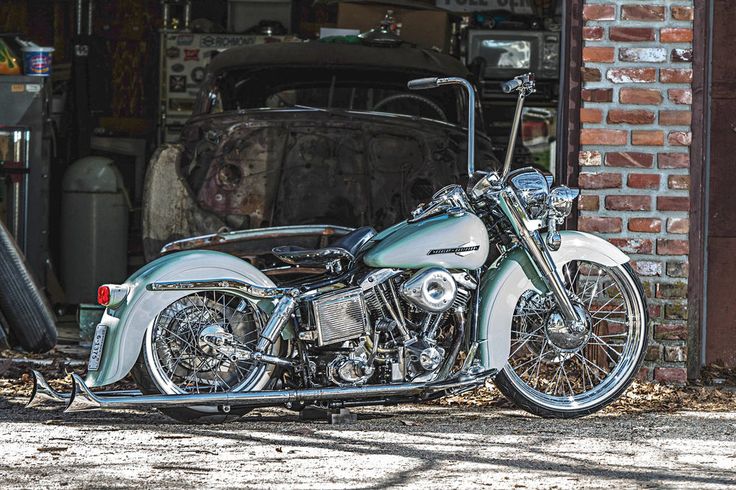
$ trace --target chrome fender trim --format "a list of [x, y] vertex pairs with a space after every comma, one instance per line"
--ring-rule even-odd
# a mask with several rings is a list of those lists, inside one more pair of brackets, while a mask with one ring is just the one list
[[[537, 276], [536, 270], [524, 251], [517, 247], [497, 259], [484, 275], [481, 281], [479, 323], [477, 340], [479, 344], [478, 355], [484, 368], [502, 370], [506, 364], [510, 351], [512, 317], [519, 299], [524, 292], [530, 289], [543, 290], [545, 286]], [[561, 231], [562, 242], [559, 250], [550, 253], [558, 268], [572, 260], [592, 260], [610, 267], [627, 263], [630, 259], [616, 247], [608, 242], [596, 236], [578, 231]]]
[[97, 370], [89, 372], [85, 380], [88, 387], [105, 386], [120, 380], [132, 369], [139, 355], [145, 332], [159, 312], [173, 302], [192, 292], [179, 290], [171, 291], [148, 291], [146, 285], [157, 282], [189, 280], [193, 281], [227, 277], [234, 279], [239, 279], [264, 288], [276, 288], [275, 284], [264, 274], [247, 262], [228, 254], [214, 251], [196, 250], [175, 253], [161, 257], [151, 262], [139, 270], [124, 283], [131, 290], [123, 304], [113, 309], [107, 308], [100, 322], [108, 327], [100, 365]]

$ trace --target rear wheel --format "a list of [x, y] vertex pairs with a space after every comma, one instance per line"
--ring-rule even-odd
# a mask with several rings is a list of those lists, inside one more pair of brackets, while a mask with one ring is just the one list
[[[232, 338], [232, 342], [246, 349], [254, 350], [261, 331], [266, 323], [266, 315], [256, 303], [235, 295], [218, 291], [193, 293], [176, 300], [159, 313], [146, 331], [140, 359], [133, 375], [143, 393], [188, 394], [259, 390], [267, 386], [273, 375], [273, 366], [249, 360], [234, 360], [227, 356], [224, 348], [214, 347], [212, 338]], [[162, 412], [180, 421], [205, 423], [222, 422], [246, 414], [251, 409], [234, 407], [226, 414], [221, 407], [177, 407], [160, 409]]]
[[639, 369], [645, 353], [648, 333], [648, 316], [645, 298], [640, 282], [629, 264], [611, 267], [589, 261], [572, 261], [561, 266], [562, 277], [572, 295], [574, 306], [585, 311], [589, 321], [583, 332], [571, 332], [561, 326], [560, 316], [553, 299], [536, 291], [529, 290], [519, 299], [513, 320], [510, 355], [508, 363], [495, 379], [496, 385], [503, 394], [521, 408], [536, 415], [553, 418], [571, 418], [586, 415], [599, 410], [619, 397], [632, 381]]

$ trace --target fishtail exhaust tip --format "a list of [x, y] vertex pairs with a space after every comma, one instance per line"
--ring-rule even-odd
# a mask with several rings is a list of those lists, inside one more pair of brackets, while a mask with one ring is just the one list
[[86, 411], [98, 409], [102, 407], [101, 400], [91, 392], [80, 376], [76, 374], [72, 374], [73, 387], [71, 392], [71, 396], [68, 404], [64, 411], [65, 413]]
[[51, 388], [48, 383], [40, 372], [36, 370], [30, 370], [33, 377], [33, 388], [31, 396], [25, 407], [28, 408], [33, 408], [53, 404], [63, 403], [67, 400], [63, 396]]

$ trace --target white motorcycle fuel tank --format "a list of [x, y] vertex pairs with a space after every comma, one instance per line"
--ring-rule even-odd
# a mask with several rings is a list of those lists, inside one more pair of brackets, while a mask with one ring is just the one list
[[450, 269], [461, 269], [472, 270], [481, 267], [487, 259], [489, 250], [489, 241], [487, 231], [482, 221], [472, 213], [460, 211], [450, 214], [444, 214], [415, 221], [405, 221], [385, 230], [374, 237], [368, 250], [364, 256], [364, 263], [370, 267], [381, 268], [419, 269], [430, 266], [438, 266]]

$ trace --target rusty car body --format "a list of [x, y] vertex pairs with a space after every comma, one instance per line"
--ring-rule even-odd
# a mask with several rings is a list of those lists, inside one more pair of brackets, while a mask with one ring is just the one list
[[[143, 217], [144, 251], [149, 260], [159, 255], [163, 246], [175, 240], [164, 252], [193, 248], [222, 248], [242, 257], [264, 255], [273, 247], [285, 243], [316, 247], [344, 234], [353, 227], [368, 225], [381, 229], [404, 219], [418, 203], [427, 201], [443, 184], [464, 182], [467, 150], [465, 126], [468, 96], [454, 86], [420, 94], [406, 90], [407, 80], [431, 76], [469, 77], [468, 70], [459, 60], [436, 52], [409, 47], [380, 47], [351, 44], [309, 42], [271, 44], [233, 48], [218, 55], [209, 66], [193, 116], [186, 123], [179, 143], [160, 147], [154, 154], [146, 178]], [[476, 160], [480, 169], [499, 167], [478, 115]]]

